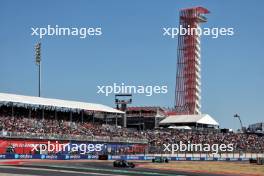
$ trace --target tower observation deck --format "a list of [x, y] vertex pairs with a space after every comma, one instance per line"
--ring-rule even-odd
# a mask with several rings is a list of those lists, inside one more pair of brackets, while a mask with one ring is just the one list
[[[201, 114], [201, 68], [200, 39], [200, 35], [194, 32], [190, 34], [188, 33], [184, 35], [179, 35], [178, 40], [177, 61], [176, 85], [175, 90], [175, 110], [177, 114], [191, 114], [189, 115]], [[193, 7], [195, 8], [182, 9], [180, 12], [180, 27], [187, 29], [198, 29], [201, 23], [207, 22], [207, 18], [203, 15], [209, 13], [209, 11], [202, 7]]]

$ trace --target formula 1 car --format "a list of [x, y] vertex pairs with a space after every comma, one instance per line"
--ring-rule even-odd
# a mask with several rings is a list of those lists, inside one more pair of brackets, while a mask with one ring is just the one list
[[130, 168], [134, 168], [135, 166], [135, 164], [131, 162], [129, 162], [125, 160], [116, 160], [115, 162], [114, 160], [113, 166], [116, 167]]
[[169, 162], [168, 158], [164, 157], [156, 157], [152, 159], [152, 162], [155, 163], [168, 163]]

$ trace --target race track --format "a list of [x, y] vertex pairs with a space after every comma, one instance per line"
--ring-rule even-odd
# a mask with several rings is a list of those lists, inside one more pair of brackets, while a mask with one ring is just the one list
[[[169, 171], [145, 168], [139, 167], [142, 162], [133, 162], [136, 164], [136, 168], [114, 168], [112, 165], [112, 161], [83, 161], [77, 160], [73, 161], [69, 161], [61, 160], [63, 161], [45, 160], [29, 160], [27, 161], [23, 161], [16, 164], [12, 164], [8, 163], [5, 165], [0, 165], [0, 175], [7, 176], [19, 176], [23, 175], [40, 176], [52, 176], [50, 175], [59, 176], [72, 176], [76, 175], [80, 176], [84, 175], [99, 176], [155, 176], [208, 176], [213, 174], [195, 173], [186, 172], [178, 171]], [[218, 173], [216, 176], [220, 176]], [[165, 164], [164, 162], [160, 164]]]

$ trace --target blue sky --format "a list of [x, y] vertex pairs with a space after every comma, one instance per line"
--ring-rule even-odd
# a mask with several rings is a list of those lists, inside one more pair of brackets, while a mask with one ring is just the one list
[[[207, 15], [209, 21], [202, 27], [230, 27], [234, 28], [235, 35], [230, 37], [220, 37], [216, 39], [209, 37], [202, 37], [202, 111], [211, 115], [220, 122], [221, 127], [239, 128], [239, 122], [231, 116], [236, 113], [240, 114], [245, 125], [256, 122], [263, 121], [264, 89], [263, 25], [264, 13], [263, 8], [264, 2], [259, 0], [208, 1], [144, 0], [111, 0], [107, 1], [99, 0], [49, 0], [43, 1], [37, 0], [1, 0], [0, 6], [0, 92], [14, 93], [28, 95], [37, 95], [37, 68], [34, 62], [34, 46], [37, 41], [42, 41], [43, 79], [42, 96], [46, 97], [66, 99], [100, 103], [113, 106], [114, 96], [107, 96], [96, 94], [98, 85], [109, 85], [123, 82], [128, 85], [168, 85], [168, 93], [147, 97], [143, 95], [135, 95], [133, 105], [158, 106], [172, 107], [174, 102], [174, 88], [175, 84], [177, 39], [172, 39], [163, 36], [162, 27], [177, 27], [179, 23], [179, 9], [197, 6], [204, 6], [212, 12]], [[80, 39], [76, 37], [46, 37], [40, 40], [37, 36], [31, 36], [31, 27], [45, 27], [49, 25], [88, 27], [102, 27], [103, 35], [99, 37]]]

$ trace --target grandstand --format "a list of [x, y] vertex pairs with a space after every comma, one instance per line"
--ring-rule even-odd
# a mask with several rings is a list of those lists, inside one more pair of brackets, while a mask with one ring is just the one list
[[82, 111], [80, 110], [89, 111], [93, 111], [111, 113], [122, 114], [125, 112], [120, 111], [104, 105], [91, 103], [87, 103], [75, 101], [71, 101], [56, 99], [44, 98], [40, 97], [28, 96], [14, 94], [0, 93], [0, 100], [1, 104], [21, 105], [25, 107], [27, 106], [36, 107], [40, 107], [43, 109], [49, 109], [47, 108], [54, 109], [64, 109], [77, 110]]
[[122, 122], [124, 112], [115, 109], [104, 105], [92, 103], [88, 103], [76, 101], [72, 101], [56, 99], [38, 97], [30, 96], [18, 95], [14, 94], [0, 93], [0, 103], [1, 109], [7, 111], [8, 115], [12, 117], [17, 113], [24, 116], [29, 118], [52, 119], [52, 118], [56, 120], [60, 119], [66, 120], [72, 122], [76, 121], [81, 122], [92, 121], [93, 123], [97, 122], [106, 123], [110, 120], [114, 121], [117, 125], [121, 120]]
[[[0, 93], [0, 154], [11, 152], [19, 154], [29, 154], [31, 151], [31, 145], [50, 141], [62, 143], [79, 144], [83, 143], [90, 144], [102, 144], [106, 147], [100, 153], [115, 154], [166, 154], [162, 149], [162, 145], [168, 143], [177, 143], [181, 141], [185, 143], [190, 142], [196, 144], [203, 143], [214, 144], [234, 144], [234, 153], [264, 153], [264, 136], [257, 134], [238, 133], [228, 132], [223, 133], [219, 130], [204, 130], [218, 127], [218, 123], [213, 118], [208, 115], [199, 115], [195, 118], [182, 117], [182, 118], [169, 117], [165, 118], [166, 113], [163, 109], [156, 107], [131, 107], [128, 112], [128, 119], [138, 116], [152, 119], [163, 118], [159, 123], [164, 127], [172, 126], [175, 128], [138, 128], [125, 128], [118, 125], [122, 123], [123, 112], [104, 105], [71, 101], [17, 95]], [[176, 128], [174, 127], [191, 127], [191, 131], [186, 128]], [[110, 119], [115, 119], [116, 122], [112, 124]], [[154, 127], [156, 121], [149, 123]], [[184, 124], [182, 120], [186, 120]], [[98, 155], [98, 153], [92, 153]]]
[[[98, 104], [62, 100], [19, 95], [12, 94], [0, 93], [0, 117], [1, 137], [24, 138], [48, 139], [69, 140], [87, 140], [110, 141], [110, 138], [105, 137], [103, 133], [96, 134], [96, 128], [92, 128], [103, 124], [107, 126], [110, 121], [114, 119], [115, 125], [122, 124], [122, 120], [124, 112], [120, 111], [104, 105]], [[122, 141], [122, 138], [116, 138], [116, 141]], [[87, 136], [90, 132], [94, 129], [93, 134]], [[85, 129], [91, 130], [89, 132]], [[126, 138], [124, 141], [128, 141]]]
[[127, 121], [127, 127], [130, 128], [135, 128], [143, 130], [150, 129], [158, 128], [159, 126], [159, 122], [165, 118], [167, 116], [165, 108], [152, 106], [148, 107], [146, 106], [144, 107], [128, 107], [126, 111]]
[[264, 123], [263, 122], [259, 122], [261, 123], [250, 124], [248, 128], [248, 131], [251, 132], [256, 133], [260, 133], [264, 134]]

